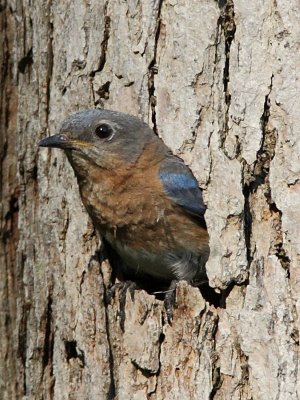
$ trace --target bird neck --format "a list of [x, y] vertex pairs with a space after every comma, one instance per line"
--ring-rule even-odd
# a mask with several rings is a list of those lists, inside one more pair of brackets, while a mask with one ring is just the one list
[[71, 151], [66, 151], [67, 156], [78, 180], [79, 186], [96, 186], [101, 185], [102, 191], [106, 189], [109, 192], [116, 189], [132, 175], [141, 175], [152, 169], [164, 159], [169, 150], [166, 146], [162, 146], [162, 143], [158, 141], [154, 141], [145, 145], [137, 158], [124, 162], [120, 157], [111, 157], [111, 164], [108, 166], [99, 165], [90, 158], [84, 157], [85, 156]]

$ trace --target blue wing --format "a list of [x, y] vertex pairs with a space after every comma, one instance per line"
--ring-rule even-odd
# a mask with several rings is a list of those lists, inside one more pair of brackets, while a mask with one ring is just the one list
[[204, 215], [206, 207], [203, 201], [202, 192], [198, 185], [197, 181], [188, 167], [183, 163], [182, 159], [172, 156], [165, 159], [162, 163], [159, 172], [160, 179], [167, 194], [173, 201], [189, 213], [199, 218], [200, 222], [205, 224]]

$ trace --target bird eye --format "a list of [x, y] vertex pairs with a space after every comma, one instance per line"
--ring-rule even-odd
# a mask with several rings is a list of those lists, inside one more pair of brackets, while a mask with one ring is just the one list
[[113, 135], [113, 130], [111, 126], [107, 124], [101, 124], [95, 128], [95, 133], [99, 138], [104, 139], [111, 139]]

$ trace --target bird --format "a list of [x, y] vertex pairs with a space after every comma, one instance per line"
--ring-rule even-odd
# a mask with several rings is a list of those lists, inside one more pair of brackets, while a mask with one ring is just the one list
[[205, 266], [209, 256], [209, 238], [204, 216], [206, 210], [201, 189], [191, 170], [178, 156], [174, 155], [170, 149], [145, 122], [134, 116], [115, 111], [103, 109], [87, 109], [67, 116], [61, 124], [57, 134], [41, 139], [38, 144], [41, 147], [58, 148], [64, 151], [75, 173], [82, 201], [96, 229], [102, 237], [117, 254], [122, 261], [121, 269], [124, 276], [141, 280], [152, 279], [162, 285], [167, 285], [182, 280], [197, 282], [207, 281]]

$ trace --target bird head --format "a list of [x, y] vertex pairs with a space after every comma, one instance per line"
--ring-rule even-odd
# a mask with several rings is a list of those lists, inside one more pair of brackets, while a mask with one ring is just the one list
[[48, 147], [64, 149], [76, 173], [80, 173], [80, 169], [85, 167], [85, 163], [93, 163], [102, 168], [111, 170], [125, 163], [128, 164], [134, 163], [141, 154], [145, 146], [150, 143], [161, 142], [146, 123], [135, 117], [123, 113], [106, 110], [94, 109], [82, 111], [69, 115], [62, 123], [57, 134], [41, 140], [38, 145], [42, 147]]

